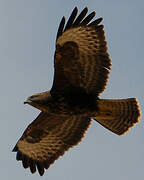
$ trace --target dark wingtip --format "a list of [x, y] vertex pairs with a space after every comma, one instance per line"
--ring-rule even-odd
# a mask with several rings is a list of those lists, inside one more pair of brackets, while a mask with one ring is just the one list
[[80, 25], [81, 22], [86, 15], [88, 11], [88, 8], [87, 7], [83, 9], [74, 22], [72, 26], [72, 27], [76, 27], [76, 26]]
[[18, 146], [16, 144], [12, 151], [13, 152], [17, 152], [18, 150]]
[[75, 8], [74, 7], [73, 11], [78, 11], [78, 9], [76, 5]]
[[84, 11], [88, 11], [88, 7], [87, 6], [82, 10]]
[[44, 167], [43, 163], [39, 162], [37, 162], [37, 168], [40, 175], [41, 176], [43, 176], [44, 172]]
[[23, 155], [22, 164], [25, 169], [29, 167], [29, 158], [25, 155]]
[[86, 25], [93, 19], [96, 14], [96, 12], [94, 11], [88, 15], [80, 24], [82, 25]]
[[79, 26], [97, 26], [102, 20], [102, 18], [97, 19], [91, 22], [90, 22], [94, 17], [96, 14], [96, 12], [94, 11], [87, 16], [86, 15], [88, 12], [88, 7], [86, 7], [82, 10], [78, 16], [77, 17], [78, 11], [77, 5], [73, 10], [65, 26], [65, 18], [63, 17], [60, 23], [57, 34], [56, 40], [57, 42], [57, 40], [62, 34], [64, 32], [71, 28]]
[[84, 13], [86, 15], [88, 12], [88, 7], [85, 7], [82, 11], [81, 13]]
[[69, 18], [65, 27], [64, 31], [68, 30], [72, 25], [76, 17], [78, 12], [78, 8], [76, 7], [75, 7], [72, 12]]
[[31, 159], [30, 160], [30, 170], [33, 175], [36, 171], [36, 166], [35, 162]]
[[59, 25], [58, 32], [57, 31], [56, 42], [58, 38], [58, 37], [62, 35], [63, 30], [65, 23], [65, 17], [63, 16]]
[[101, 18], [99, 18], [91, 22], [88, 26], [96, 26], [101, 23], [102, 19], [103, 20], [102, 16]]
[[18, 151], [16, 155], [16, 160], [19, 161], [23, 159], [23, 157], [22, 153]]

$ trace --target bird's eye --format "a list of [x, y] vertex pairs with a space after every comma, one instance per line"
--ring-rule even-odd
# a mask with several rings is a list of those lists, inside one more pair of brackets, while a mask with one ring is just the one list
[[31, 97], [30, 95], [30, 99], [32, 99], [36, 97], [36, 95], [32, 95]]

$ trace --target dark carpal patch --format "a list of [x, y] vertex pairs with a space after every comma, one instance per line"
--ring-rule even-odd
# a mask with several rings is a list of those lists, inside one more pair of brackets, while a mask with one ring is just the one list
[[45, 134], [43, 130], [41, 129], [35, 129], [31, 131], [26, 138], [29, 143], [35, 143], [39, 142], [42, 138], [43, 136], [44, 138]]

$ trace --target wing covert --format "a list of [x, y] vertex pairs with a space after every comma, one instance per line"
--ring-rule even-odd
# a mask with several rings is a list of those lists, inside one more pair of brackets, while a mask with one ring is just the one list
[[85, 92], [89, 94], [93, 94], [97, 96], [104, 90], [107, 83], [108, 78], [111, 67], [111, 60], [107, 51], [107, 44], [105, 38], [103, 26], [98, 24], [102, 21], [102, 18], [97, 19], [91, 22], [90, 22], [95, 15], [95, 11], [86, 16], [88, 10], [89, 9], [85, 8], [76, 19], [77, 9], [76, 7], [70, 17], [67, 24], [64, 28], [64, 21], [60, 24], [61, 30], [58, 31], [57, 39], [56, 43], [55, 62], [54, 61], [55, 69], [54, 80], [51, 92], [53, 94], [59, 93], [60, 94], [68, 88], [71, 89], [71, 87], [79, 87], [85, 90]]
[[71, 147], [79, 143], [85, 132], [89, 126], [91, 119], [78, 116], [65, 117], [59, 116], [58, 116], [54, 114], [49, 114], [42, 112], [41, 112], [39, 116], [36, 119], [36, 120], [31, 123], [25, 131], [13, 150], [13, 151], [17, 152], [17, 154], [16, 159], [22, 161], [23, 166], [24, 168], [28, 168], [29, 167], [32, 173], [36, 172], [36, 167], [40, 175], [44, 175], [44, 169], [48, 169], [51, 164], [62, 155]]

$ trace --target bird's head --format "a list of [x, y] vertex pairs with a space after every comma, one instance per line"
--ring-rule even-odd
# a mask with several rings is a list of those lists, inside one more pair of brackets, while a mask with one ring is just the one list
[[47, 92], [40, 93], [34, 94], [26, 99], [26, 101], [24, 101], [24, 104], [28, 104], [38, 109], [43, 111], [47, 111], [50, 103], [52, 103], [52, 98], [50, 92], [47, 91]]

